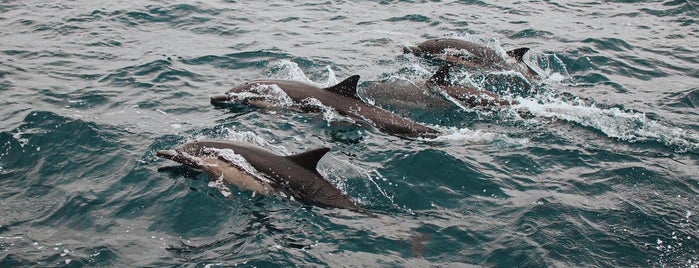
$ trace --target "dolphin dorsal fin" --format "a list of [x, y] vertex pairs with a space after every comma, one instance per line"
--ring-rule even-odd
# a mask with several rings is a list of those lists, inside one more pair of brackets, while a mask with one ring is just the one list
[[357, 93], [357, 87], [360, 76], [358, 75], [354, 75], [347, 78], [334, 86], [328, 87], [326, 89], [340, 94], [349, 97], [360, 99]]
[[287, 158], [303, 167], [308, 169], [315, 170], [317, 165], [320, 160], [330, 149], [325, 147], [319, 148], [296, 154], [287, 156], [285, 157]]
[[448, 64], [443, 64], [428, 81], [429, 82], [434, 84], [443, 86], [452, 84], [451, 83], [451, 78], [449, 75], [449, 71], [451, 66]]
[[524, 54], [530, 50], [529, 48], [523, 47], [521, 48], [519, 48], [511, 50], [506, 52], [507, 55], [515, 59], [520, 62], [522, 62]]

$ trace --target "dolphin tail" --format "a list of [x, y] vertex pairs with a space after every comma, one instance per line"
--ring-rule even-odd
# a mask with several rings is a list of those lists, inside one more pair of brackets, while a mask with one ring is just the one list
[[526, 47], [522, 47], [524, 48], [519, 48], [511, 50], [506, 52], [507, 55], [515, 59], [519, 62], [523, 62], [523, 57], [530, 49]]

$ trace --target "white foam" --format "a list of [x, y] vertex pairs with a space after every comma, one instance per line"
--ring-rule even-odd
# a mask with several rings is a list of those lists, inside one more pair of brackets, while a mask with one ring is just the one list
[[542, 77], [544, 83], [549, 82], [560, 82], [567, 79], [570, 79], [570, 75], [564, 62], [557, 55], [552, 53], [550, 54], [540, 53], [540, 54], [529, 52], [531, 53], [526, 54], [530, 56], [525, 59], [525, 63], [532, 69], [538, 73], [538, 75]]
[[335, 73], [331, 67], [331, 66], [328, 65], [327, 68], [328, 74], [328, 78], [325, 85], [322, 86], [325, 87], [329, 87], [333, 85], [335, 85], [339, 83], [338, 79], [336, 77]]
[[277, 73], [273, 74], [274, 78], [281, 79], [301, 81], [312, 83], [318, 85], [312, 81], [307, 77], [303, 71], [298, 65], [298, 64], [287, 59], [283, 59], [274, 63], [274, 68], [281, 70]]
[[284, 107], [293, 106], [294, 102], [278, 85], [274, 84], [261, 84], [263, 85], [252, 86], [249, 91], [239, 92], [241, 93], [232, 92], [226, 93], [231, 99], [236, 101], [243, 102], [247, 100], [258, 100], [262, 99], [272, 104]]
[[[374, 185], [379, 193], [388, 200], [395, 207], [399, 207], [394, 201], [394, 195], [389, 194], [376, 180], [376, 177], [382, 181], [388, 181], [376, 168], [365, 168], [357, 165], [345, 159], [336, 157], [332, 155], [329, 155], [323, 158], [324, 159], [319, 166], [318, 171], [324, 178], [331, 178], [333, 177], [338, 178], [336, 185], [343, 193], [347, 193], [346, 185], [342, 177], [347, 178], [355, 178], [360, 177], [365, 178]], [[360, 196], [354, 198], [358, 203], [362, 204], [364, 202]]]
[[644, 113], [622, 110], [618, 108], [598, 108], [593, 105], [586, 105], [580, 100], [568, 102], [553, 98], [541, 100], [526, 98], [517, 98], [518, 104], [513, 106], [514, 109], [524, 109], [539, 117], [551, 117], [594, 128], [600, 131], [609, 137], [631, 142], [652, 141], [657, 141], [685, 152], [699, 148], [699, 135], [678, 127], [674, 127], [654, 120], [648, 119]]
[[466, 57], [475, 57], [476, 55], [465, 49], [447, 48], [445, 49], [444, 50], [444, 54], [447, 55], [452, 55]]
[[210, 180], [208, 184], [208, 187], [214, 188], [218, 190], [224, 197], [228, 197], [232, 195], [230, 188], [228, 188], [225, 184], [223, 176], [222, 176], [214, 180]]
[[29, 143], [29, 140], [25, 138], [21, 137], [23, 136], [21, 135], [26, 134], [20, 131], [19, 131], [18, 132], [13, 134], [13, 138], [18, 142], [21, 148], [22, 148], [27, 144]]
[[238, 132], [228, 128], [225, 128], [221, 134], [226, 138], [224, 139], [250, 143], [267, 149], [272, 151], [279, 152], [285, 155], [289, 154], [288, 150], [285, 147], [281, 146], [274, 145], [265, 140], [265, 139], [250, 131], [244, 131]]
[[446, 35], [446, 37], [450, 38], [459, 39], [466, 41], [477, 43], [481, 42], [481, 40], [475, 36], [468, 33], [459, 33], [451, 32]]
[[266, 176], [262, 174], [258, 171], [251, 165], [247, 161], [244, 157], [236, 153], [233, 150], [229, 149], [206, 148], [205, 153], [211, 153], [218, 156], [223, 158], [223, 159], [255, 177], [256, 178], [264, 182], [270, 183], [271, 182]]
[[488, 47], [494, 50], [496, 53], [498, 55], [506, 62], [510, 64], [515, 64], [517, 61], [511, 57], [507, 55], [507, 51], [503, 48], [502, 49], [501, 43], [500, 43], [498, 38], [494, 37], [484, 44]]
[[552, 73], [549, 75], [547, 77], [544, 81], [544, 83], [555, 82], [559, 83], [566, 79], [562, 74], [555, 72], [557, 73]]
[[315, 107], [321, 110], [323, 115], [324, 119], [329, 122], [336, 118], [337, 114], [333, 108], [323, 104], [320, 100], [313, 98], [307, 98], [303, 100], [302, 101], [303, 104], [311, 107]]
[[315, 82], [308, 78], [298, 64], [287, 59], [285, 59], [275, 62], [273, 68], [279, 70], [273, 74], [273, 78], [300, 81], [310, 83], [317, 86], [322, 88], [331, 86], [336, 84], [339, 82], [335, 74], [334, 70], [330, 66], [326, 66], [328, 74], [328, 78], [324, 84]]
[[522, 138], [511, 138], [505, 134], [486, 131], [477, 129], [475, 130], [467, 128], [457, 128], [453, 127], [447, 128], [448, 127], [431, 126], [440, 130], [443, 134], [433, 139], [425, 139], [423, 140], [431, 141], [448, 142], [446, 141], [457, 142], [482, 143], [488, 143], [497, 141], [501, 141], [510, 144], [522, 145], [528, 143], [530, 139]]

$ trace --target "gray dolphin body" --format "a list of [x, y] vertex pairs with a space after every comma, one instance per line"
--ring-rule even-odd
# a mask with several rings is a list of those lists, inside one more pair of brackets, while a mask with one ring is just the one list
[[[311, 84], [299, 81], [270, 79], [246, 82], [233, 87], [226, 95], [212, 96], [211, 102], [224, 102], [233, 99], [232, 94], [236, 94], [248, 92], [254, 92], [261, 86], [269, 86], [276, 85], [290, 98], [305, 111], [318, 111], [318, 106], [308, 105], [310, 100], [314, 99], [329, 107], [333, 108], [341, 114], [362, 123], [368, 123], [387, 133], [406, 138], [435, 138], [441, 133], [437, 130], [397, 115], [379, 107], [365, 103], [357, 94], [357, 84], [360, 76], [356, 75], [348, 78], [334, 86], [326, 88], [321, 88]], [[253, 100], [251, 104], [260, 103]]]
[[[212, 180], [221, 177], [228, 183], [233, 184], [243, 189], [255, 191], [267, 195], [280, 192], [293, 197], [302, 202], [327, 207], [342, 208], [357, 211], [363, 211], [351, 199], [319, 174], [316, 169], [317, 162], [330, 150], [326, 148], [321, 148], [287, 156], [281, 156], [261, 147], [242, 142], [210, 140], [191, 141], [172, 150], [164, 150], [155, 152], [157, 156], [172, 160], [191, 167], [203, 170]], [[258, 174], [252, 173], [231, 160], [231, 153], [241, 156]]]
[[393, 111], [400, 111], [404, 113], [414, 113], [414, 111], [423, 111], [436, 112], [444, 110], [451, 111], [453, 104], [441, 95], [431, 91], [425, 85], [424, 81], [413, 82], [408, 80], [390, 80], [386, 81], [373, 81], [365, 84], [362, 88], [362, 95], [374, 101], [375, 103], [388, 106]]
[[409, 46], [404, 48], [404, 53], [411, 53], [421, 57], [431, 58], [438, 57], [448, 62], [474, 68], [489, 70], [511, 70], [519, 72], [529, 79], [538, 76], [537, 72], [532, 69], [522, 61], [525, 53], [529, 51], [529, 48], [519, 48], [505, 52], [510, 57], [516, 60], [516, 63], [511, 63], [506, 60], [494, 50], [480, 44], [459, 39], [447, 38], [439, 38], [425, 41], [415, 46]]
[[[394, 109], [417, 109], [431, 111], [436, 111], [456, 104], [468, 108], [493, 108], [511, 104], [510, 102], [487, 90], [474, 88], [462, 85], [456, 85], [452, 82], [449, 74], [450, 70], [450, 65], [446, 64], [441, 66], [431, 78], [426, 81], [422, 81], [415, 83], [404, 81], [379, 82], [370, 84], [364, 92], [368, 97], [373, 99], [379, 103], [395, 107]], [[448, 100], [445, 94], [454, 99]]]
[[447, 94], [457, 100], [463, 105], [470, 108], [477, 107], [493, 107], [504, 106], [512, 104], [508, 101], [491, 92], [466, 86], [456, 85], [452, 82], [449, 74], [450, 68], [450, 64], [446, 64], [441, 66], [431, 78], [425, 83], [427, 87], [435, 87], [442, 90]]

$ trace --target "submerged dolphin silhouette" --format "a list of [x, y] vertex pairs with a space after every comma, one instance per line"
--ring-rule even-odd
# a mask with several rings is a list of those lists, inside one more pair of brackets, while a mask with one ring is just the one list
[[524, 47], [511, 50], [505, 53], [517, 61], [516, 65], [507, 61], [493, 49], [480, 44], [459, 39], [449, 38], [439, 38], [427, 40], [415, 46], [409, 46], [404, 48], [404, 53], [411, 53], [417, 56], [429, 58], [438, 57], [450, 63], [481, 69], [492, 70], [511, 70], [519, 72], [526, 77], [530, 78], [538, 76], [538, 73], [529, 66], [523, 62], [523, 56], [531, 49]]
[[487, 90], [475, 88], [463, 85], [457, 85], [453, 83], [449, 73], [451, 65], [445, 64], [440, 67], [427, 81], [418, 81], [414, 83], [405, 81], [379, 82], [368, 85], [371, 90], [364, 90], [364, 94], [378, 103], [395, 107], [394, 109], [415, 109], [432, 111], [436, 111], [442, 108], [449, 107], [454, 105], [461, 106], [465, 108], [492, 108], [510, 104], [510, 102]]
[[[309, 83], [299, 81], [271, 79], [250, 81], [238, 85], [229, 90], [227, 94], [211, 97], [212, 103], [229, 101], [233, 99], [232, 95], [259, 91], [259, 87], [276, 86], [280, 89], [297, 105], [304, 111], [319, 111], [318, 107], [312, 104], [313, 100], [317, 100], [323, 105], [331, 107], [343, 115], [362, 123], [366, 123], [390, 134], [406, 138], [435, 138], [441, 133], [437, 130], [397, 115], [379, 107], [365, 103], [357, 94], [358, 74], [348, 78], [334, 86], [323, 88], [318, 87]], [[264, 105], [264, 98], [254, 98], [247, 102], [256, 105]]]
[[440, 67], [430, 79], [426, 82], [426, 86], [431, 87], [437, 87], [450, 96], [461, 102], [462, 105], [472, 108], [475, 107], [491, 107], [502, 106], [512, 104], [508, 101], [503, 99], [494, 93], [484, 90], [480, 90], [472, 87], [455, 85], [449, 75], [450, 64], [445, 64]]
[[[228, 183], [233, 184], [242, 189], [250, 190], [267, 195], [277, 192], [281, 192], [299, 201], [325, 207], [343, 208], [358, 211], [363, 210], [346, 195], [319, 174], [316, 169], [317, 162], [330, 150], [326, 148], [320, 148], [289, 156], [281, 156], [261, 147], [242, 142], [213, 140], [194, 140], [186, 143], [174, 149], [157, 151], [157, 156], [175, 161], [191, 167], [203, 170], [212, 180], [221, 177]], [[242, 157], [252, 168], [247, 167], [235, 160], [236, 156]]]

